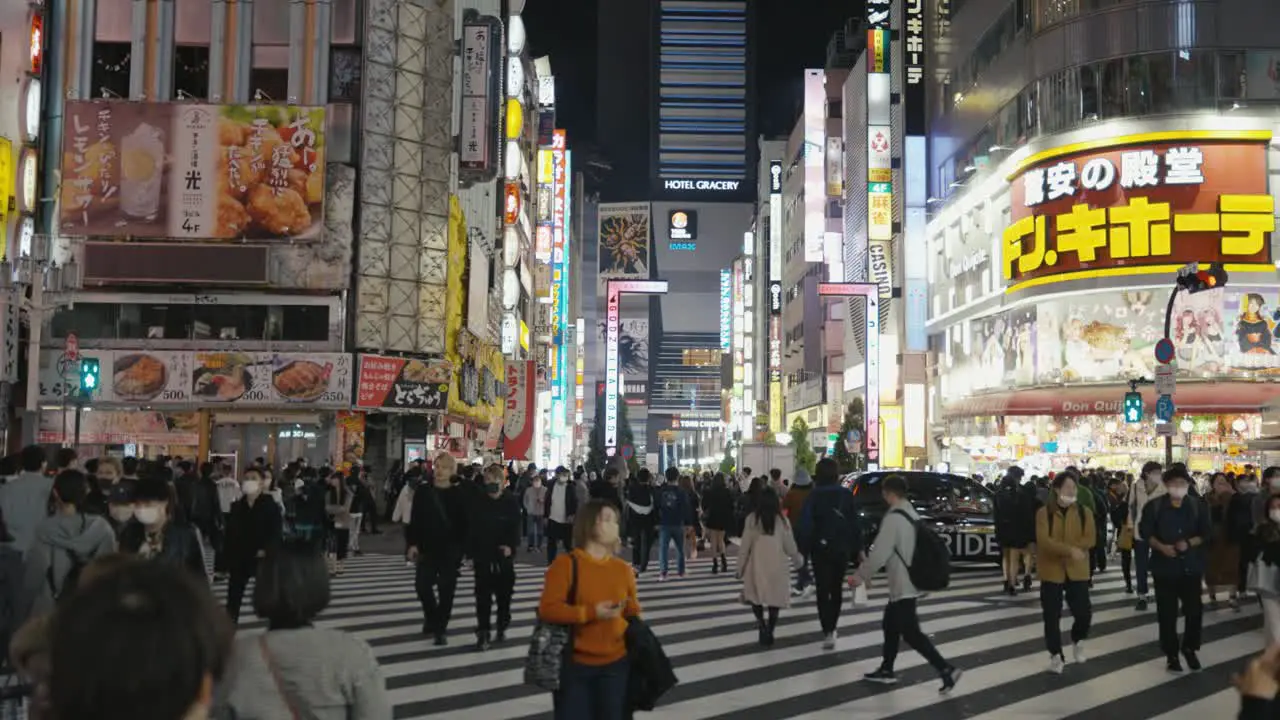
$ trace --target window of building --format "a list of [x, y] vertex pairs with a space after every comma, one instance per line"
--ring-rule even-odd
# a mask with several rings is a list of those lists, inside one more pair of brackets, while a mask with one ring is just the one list
[[173, 86], [171, 90], [173, 99], [181, 100], [185, 99], [202, 100], [208, 99], [210, 93], [209, 82], [210, 45], [212, 24], [210, 19], [211, 4], [204, 0], [175, 0], [174, 5], [175, 18], [174, 23], [175, 40]]
[[1097, 120], [1100, 116], [1100, 82], [1098, 76], [1098, 65], [1090, 65], [1079, 68], [1080, 106], [1080, 117], [1084, 120]]
[[95, 41], [93, 63], [91, 75], [91, 92], [85, 94], [93, 97], [129, 99], [130, 84], [131, 42], [111, 42]]
[[687, 348], [682, 351], [682, 364], [687, 366], [702, 367], [719, 367], [721, 363], [721, 353], [718, 349], [702, 348]]
[[284, 103], [288, 101], [289, 39], [289, 3], [285, 0], [256, 0], [253, 4], [253, 38], [252, 61], [250, 73], [250, 100]]
[[1099, 69], [1101, 84], [1101, 117], [1105, 119], [1120, 117], [1126, 115], [1126, 82], [1124, 62], [1121, 58], [1104, 62]]
[[1231, 100], [1247, 97], [1247, 83], [1246, 54], [1242, 52], [1227, 52], [1218, 54], [1217, 61], [1217, 93], [1221, 98]]

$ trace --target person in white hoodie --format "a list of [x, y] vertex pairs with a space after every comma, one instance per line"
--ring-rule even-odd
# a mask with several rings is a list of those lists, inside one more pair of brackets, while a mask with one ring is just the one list
[[1143, 509], [1150, 500], [1164, 495], [1166, 491], [1162, 479], [1163, 468], [1159, 462], [1149, 461], [1143, 467], [1140, 475], [1134, 482], [1129, 494], [1129, 503], [1128, 521], [1133, 527], [1133, 539], [1137, 592], [1138, 598], [1135, 609], [1139, 611], [1146, 611], [1149, 603], [1148, 586], [1148, 566], [1150, 558], [1150, 548], [1139, 527]]

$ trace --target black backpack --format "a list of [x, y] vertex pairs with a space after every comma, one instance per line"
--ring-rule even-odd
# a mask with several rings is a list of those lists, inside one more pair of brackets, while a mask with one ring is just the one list
[[[907, 564], [909, 577], [916, 589], [924, 591], [940, 591], [949, 587], [951, 553], [944, 539], [922, 520], [914, 519], [903, 510], [893, 510], [906, 519], [915, 527], [916, 540], [913, 556]], [[906, 561], [899, 555], [900, 560]]]
[[[53, 553], [58, 551], [57, 547], [51, 545], [50, 561], [45, 573], [47, 582], [51, 595], [56, 602], [74, 593], [78, 584], [80, 575], [88, 561], [77, 553], [68, 549], [63, 550], [71, 560], [71, 566], [63, 577], [60, 589], [54, 576], [53, 567]], [[87, 520], [82, 514], [81, 519], [81, 535], [87, 526]]]
[[855, 553], [859, 548], [854, 547], [856, 527], [850, 526], [857, 521], [852, 514], [852, 508], [842, 502], [843, 496], [830, 498], [822, 497], [822, 494], [835, 494], [844, 489], [835, 491], [817, 490], [811, 493], [809, 502], [811, 547], [810, 551], [833, 557], [848, 557]]

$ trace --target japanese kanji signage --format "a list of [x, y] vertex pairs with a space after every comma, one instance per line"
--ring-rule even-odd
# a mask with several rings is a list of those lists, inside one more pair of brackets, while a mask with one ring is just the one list
[[503, 454], [506, 460], [529, 460], [534, 428], [535, 404], [535, 362], [531, 360], [517, 362], [508, 362], [505, 367], [507, 396], [505, 407], [503, 430], [504, 437]]
[[924, 136], [926, 129], [926, 103], [924, 78], [926, 57], [926, 43], [924, 5], [924, 0], [904, 0], [905, 18], [903, 33], [904, 40], [903, 55], [904, 67], [903, 110], [905, 114], [905, 134], [909, 136]]
[[469, 18], [463, 27], [461, 54], [461, 96], [459, 144], [459, 167], [464, 170], [484, 174], [496, 168], [495, 160], [498, 137], [497, 119], [500, 105], [498, 89], [501, 78], [501, 26], [497, 19], [487, 16]]
[[307, 239], [317, 237], [322, 228], [325, 185], [325, 108], [277, 105], [215, 105], [107, 100], [77, 101], [67, 101], [63, 133], [59, 221], [62, 234], [82, 236], [190, 239]]
[[1267, 166], [1268, 131], [1210, 131], [1181, 133], [1161, 133], [1065, 147], [1033, 156], [1011, 176], [1011, 224], [1004, 230], [1002, 269], [1010, 288], [1040, 278], [1038, 283], [1104, 275], [1124, 275], [1173, 270], [1188, 262], [1271, 263], [1270, 236], [1275, 229], [1274, 198], [1268, 193]]
[[357, 377], [355, 406], [361, 408], [381, 408], [411, 410], [444, 410], [447, 406], [452, 367], [448, 361], [442, 359], [410, 358], [361, 354], [359, 358]]

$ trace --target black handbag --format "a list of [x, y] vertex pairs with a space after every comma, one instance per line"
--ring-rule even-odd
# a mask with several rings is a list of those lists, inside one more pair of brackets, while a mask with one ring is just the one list
[[[534, 628], [524, 666], [524, 682], [547, 691], [557, 691], [560, 687], [564, 666], [573, 646], [574, 626], [546, 623], [539, 618]], [[578, 564], [576, 556], [570, 553], [572, 565], [572, 578], [567, 600], [570, 605], [575, 604], [578, 580]]]

